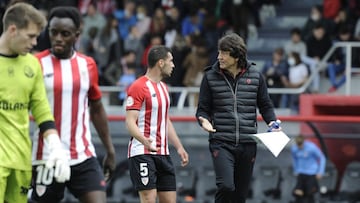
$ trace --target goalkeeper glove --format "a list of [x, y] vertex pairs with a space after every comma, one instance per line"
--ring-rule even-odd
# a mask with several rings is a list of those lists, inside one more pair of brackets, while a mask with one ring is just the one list
[[44, 140], [49, 149], [50, 153], [45, 165], [47, 168], [51, 168], [55, 167], [54, 178], [55, 178], [57, 182], [62, 183], [71, 179], [70, 178], [71, 173], [69, 161], [66, 155], [67, 154], [65, 150], [63, 149], [62, 144], [58, 135], [56, 134], [48, 134], [50, 135], [46, 136]]

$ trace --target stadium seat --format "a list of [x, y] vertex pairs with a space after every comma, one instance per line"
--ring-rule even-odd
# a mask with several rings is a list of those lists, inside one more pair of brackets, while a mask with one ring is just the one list
[[175, 167], [176, 180], [177, 190], [177, 194], [178, 198], [177, 198], [180, 202], [184, 202], [185, 200], [189, 198], [193, 198], [195, 195], [195, 187], [197, 178], [197, 174], [196, 171], [193, 167], [189, 166], [184, 167], [180, 166], [176, 166], [178, 167]]
[[293, 167], [289, 162], [288, 165], [282, 168], [282, 173], [281, 192], [281, 198], [284, 203], [286, 203], [293, 202], [294, 200], [293, 194], [293, 190], [295, 186], [297, 179], [296, 175], [294, 174]]
[[205, 203], [208, 202], [213, 202], [214, 200], [215, 195], [216, 191], [216, 185], [215, 172], [212, 166], [203, 166], [205, 167], [199, 169], [199, 176], [196, 193], [196, 198], [197, 202]]
[[252, 185], [252, 198], [248, 200], [247, 201], [247, 202], [256, 203], [274, 203], [281, 202], [281, 190], [280, 186], [281, 182], [281, 171], [279, 167], [280, 166], [270, 165], [260, 165], [262, 166], [258, 166], [256, 173], [254, 173], [254, 179]]
[[352, 162], [347, 165], [340, 183], [339, 194], [339, 199], [341, 200], [345, 200], [349, 202], [359, 202], [360, 200], [360, 163], [359, 161], [355, 161], [353, 162]]
[[115, 201], [122, 203], [136, 203], [140, 202], [137, 191], [134, 188], [130, 178], [129, 170], [125, 170], [127, 171], [120, 177], [115, 180], [113, 187], [113, 194], [111, 198], [111, 201]]
[[327, 160], [326, 165], [325, 172], [323, 176], [319, 181], [320, 195], [320, 201], [322, 202], [327, 201], [323, 199], [327, 199], [336, 192], [336, 185], [338, 176], [338, 172], [337, 169], [334, 164], [331, 160]]

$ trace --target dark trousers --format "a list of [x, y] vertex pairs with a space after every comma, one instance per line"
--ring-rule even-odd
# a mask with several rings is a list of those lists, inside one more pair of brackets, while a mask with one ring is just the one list
[[244, 203], [248, 195], [249, 187], [252, 176], [253, 168], [256, 156], [256, 143], [242, 143], [238, 145], [212, 140], [210, 143], [209, 148], [212, 155], [213, 163], [216, 176], [216, 180], [217, 190], [215, 197], [215, 203]]
[[314, 195], [318, 192], [318, 188], [319, 188], [317, 180], [315, 175], [313, 175], [299, 174], [297, 178], [297, 183], [294, 190], [298, 189], [303, 191], [304, 193], [304, 195], [303, 196], [299, 196], [295, 195], [295, 202], [298, 203], [314, 203], [315, 201]]

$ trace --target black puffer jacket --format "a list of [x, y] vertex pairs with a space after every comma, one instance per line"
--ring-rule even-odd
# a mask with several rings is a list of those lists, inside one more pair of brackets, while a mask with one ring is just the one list
[[234, 79], [230, 74], [220, 69], [218, 63], [205, 69], [205, 73], [202, 82], [200, 91], [198, 108], [196, 114], [197, 118], [201, 116], [208, 119], [216, 130], [216, 132], [209, 135], [209, 139], [216, 139], [237, 144], [240, 142], [254, 142], [254, 140], [248, 135], [257, 133], [257, 116], [256, 111], [258, 107], [266, 123], [276, 120], [273, 106], [268, 94], [266, 84], [260, 72], [258, 71], [249, 62], [246, 69]]

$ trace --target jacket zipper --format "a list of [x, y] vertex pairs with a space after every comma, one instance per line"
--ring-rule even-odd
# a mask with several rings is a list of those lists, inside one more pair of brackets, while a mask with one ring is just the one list
[[225, 79], [225, 80], [230, 88], [231, 91], [233, 96], [234, 102], [234, 107], [233, 105], [235, 120], [235, 125], [236, 129], [235, 134], [235, 145], [237, 146], [239, 143], [240, 132], [239, 131], [239, 118], [237, 112], [237, 101], [236, 97], [238, 85], [238, 83], [236, 79], [235, 87], [235, 91], [234, 91], [232, 86], [230, 82], [228, 81], [227, 77], [223, 74], [222, 74]]

